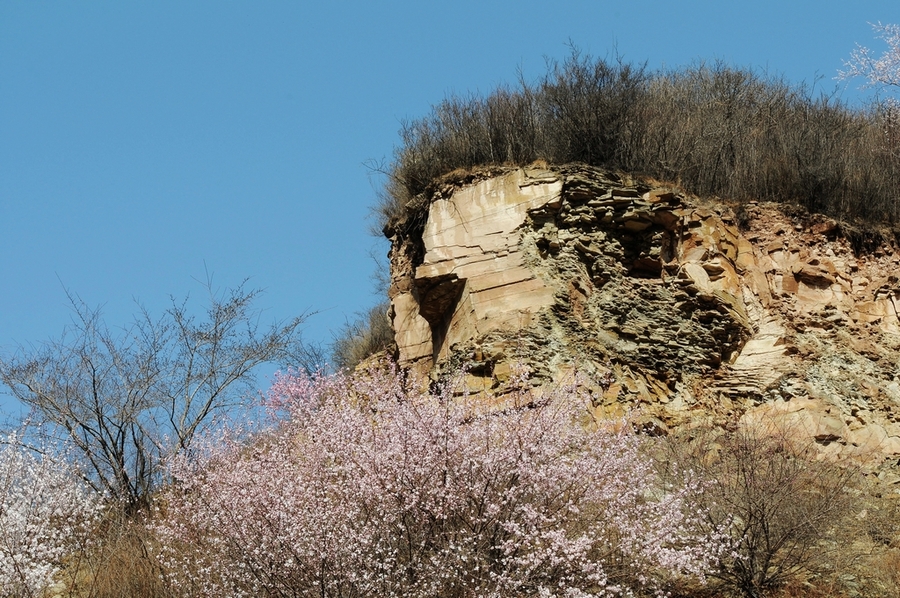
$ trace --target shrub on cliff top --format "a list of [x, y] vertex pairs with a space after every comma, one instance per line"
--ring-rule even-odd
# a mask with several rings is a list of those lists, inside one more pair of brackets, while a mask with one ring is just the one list
[[626, 431], [586, 425], [585, 398], [573, 389], [561, 389], [541, 400], [524, 391], [515, 397], [516, 408], [490, 414], [447, 392], [434, 394], [409, 390], [396, 372], [370, 372], [351, 376], [278, 378], [268, 397], [268, 407], [289, 414], [277, 429], [248, 444], [226, 439], [215, 441], [203, 460], [191, 463], [182, 457], [172, 468], [177, 481], [165, 494], [157, 526], [169, 580], [181, 595], [400, 596], [612, 596], [658, 589], [680, 577], [703, 578], [725, 547], [717, 534], [698, 534], [687, 498], [698, 486], [685, 474], [674, 484], [663, 484], [639, 449], [639, 438]]
[[900, 183], [900, 156], [895, 112], [883, 103], [855, 109], [828, 95], [817, 95], [806, 85], [791, 85], [776, 77], [718, 63], [654, 72], [644, 66], [589, 58], [575, 52], [563, 63], [551, 63], [547, 72], [534, 84], [521, 80], [516, 87], [501, 87], [486, 96], [450, 97], [434, 107], [429, 115], [404, 124], [379, 209], [383, 224], [390, 228], [417, 221], [413, 214], [427, 204], [430, 183], [455, 169], [471, 169], [486, 165], [524, 165], [540, 158], [554, 164], [577, 162], [678, 182], [689, 192], [739, 201], [753, 199], [795, 203], [814, 211], [845, 219], [896, 223], [900, 217], [900, 202], [895, 191]]

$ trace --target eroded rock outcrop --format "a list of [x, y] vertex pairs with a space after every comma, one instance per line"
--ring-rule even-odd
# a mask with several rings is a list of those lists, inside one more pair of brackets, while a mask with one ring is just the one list
[[742, 217], [747, 226], [741, 231], [731, 210], [724, 205], [706, 205], [675, 190], [583, 166], [537, 167], [515, 169], [463, 184], [446, 183], [428, 204], [424, 227], [408, 227], [392, 238], [391, 312], [401, 364], [437, 379], [465, 364], [469, 392], [484, 394], [486, 401], [501, 400], [514, 364], [526, 364], [536, 385], [559, 383], [580, 371], [589, 381], [599, 415], [616, 415], [639, 406], [648, 426], [661, 428], [717, 419], [780, 422], [800, 428], [832, 455], [900, 456], [900, 319], [900, 256], [888, 248], [858, 257], [837, 233], [837, 224], [822, 217], [789, 217], [773, 205], [746, 205]]

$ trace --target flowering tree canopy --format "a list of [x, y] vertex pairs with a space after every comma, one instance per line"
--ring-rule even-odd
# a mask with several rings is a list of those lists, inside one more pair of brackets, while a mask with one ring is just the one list
[[156, 528], [161, 540], [161, 559], [176, 590], [184, 595], [399, 596], [609, 596], [659, 588], [686, 576], [702, 579], [726, 546], [720, 535], [699, 533], [686, 499], [699, 488], [687, 473], [676, 483], [662, 483], [628, 426], [596, 425], [585, 410], [585, 397], [575, 388], [561, 388], [540, 398], [523, 391], [514, 396], [510, 407], [492, 412], [446, 390], [436, 393], [414, 390], [395, 372], [370, 372], [366, 375], [321, 377], [280, 376], [268, 395], [267, 406], [288, 415], [278, 427], [247, 442], [227, 435], [211, 442], [203, 457], [192, 461], [182, 454], [171, 466], [176, 482], [161, 499]]

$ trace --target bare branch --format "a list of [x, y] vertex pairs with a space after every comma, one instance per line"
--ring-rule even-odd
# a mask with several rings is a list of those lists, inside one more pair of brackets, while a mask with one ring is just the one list
[[0, 380], [8, 386], [12, 395], [31, 408], [34, 420], [52, 435], [73, 445], [90, 477], [92, 487], [121, 502], [127, 511], [143, 507], [161, 480], [159, 465], [163, 459], [189, 449], [194, 438], [220, 415], [238, 403], [252, 387], [255, 367], [268, 362], [282, 363], [303, 351], [299, 332], [306, 315], [265, 327], [260, 324], [260, 312], [252, 306], [261, 292], [240, 287], [218, 295], [208, 288], [210, 303], [203, 318], [196, 318], [188, 309], [187, 300], [175, 302], [160, 318], [153, 318], [143, 307], [130, 325], [114, 333], [105, 325], [99, 309], [90, 308], [76, 295], [66, 292], [74, 312], [72, 326], [57, 340], [32, 349], [21, 348], [14, 356], [0, 358]]

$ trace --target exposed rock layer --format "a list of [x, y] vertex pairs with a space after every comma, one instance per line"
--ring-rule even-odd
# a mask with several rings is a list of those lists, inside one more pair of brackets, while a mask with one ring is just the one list
[[816, 441], [832, 456], [864, 455], [869, 461], [900, 455], [900, 319], [900, 256], [887, 246], [870, 255], [855, 256], [833, 222], [821, 217], [788, 217], [775, 205], [744, 206], [745, 231], [740, 230], [729, 207], [703, 204], [670, 188], [653, 186], [583, 166], [552, 168], [523, 168], [461, 186], [447, 184], [431, 203], [422, 236], [392, 238], [391, 314], [402, 365], [438, 378], [465, 364], [469, 392], [483, 393], [488, 401], [503, 395], [513, 364], [526, 364], [534, 384], [560, 383], [577, 371], [587, 376], [598, 414], [616, 415], [639, 406], [648, 426], [657, 428], [742, 417], [743, 423], [787, 424]]

